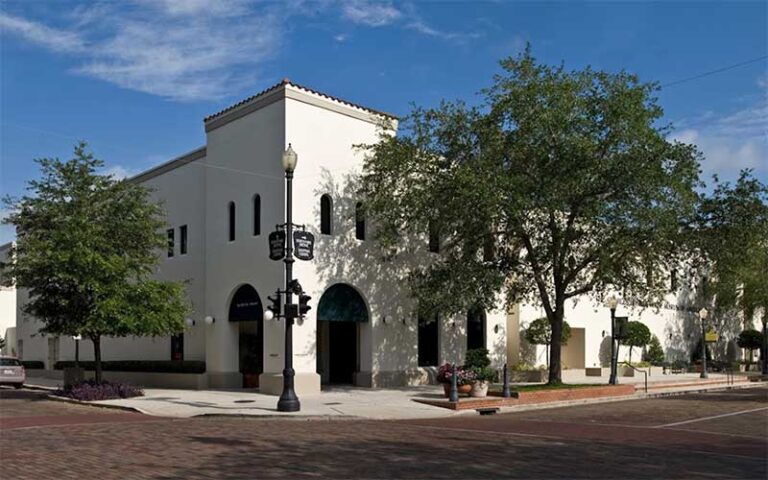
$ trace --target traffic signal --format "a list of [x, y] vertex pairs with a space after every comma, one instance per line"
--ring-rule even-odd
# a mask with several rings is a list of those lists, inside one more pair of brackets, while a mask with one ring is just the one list
[[299, 316], [304, 317], [305, 315], [311, 308], [308, 303], [312, 296], [307, 295], [302, 291], [299, 295]]
[[274, 297], [270, 296], [267, 297], [270, 303], [267, 308], [272, 314], [272, 318], [279, 318], [281, 315], [281, 299], [282, 295], [278, 289]]

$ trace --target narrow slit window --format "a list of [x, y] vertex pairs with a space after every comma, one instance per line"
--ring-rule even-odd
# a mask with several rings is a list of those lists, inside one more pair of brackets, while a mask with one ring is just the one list
[[355, 233], [356, 239], [361, 240], [365, 240], [366, 229], [364, 212], [362, 202], [357, 202], [355, 209]]
[[236, 230], [236, 208], [234, 202], [230, 202], [228, 206], [228, 237], [229, 241], [235, 241], [236, 235], [235, 236]]
[[429, 237], [428, 244], [429, 252], [436, 253], [440, 253], [440, 239], [439, 232], [437, 228], [434, 224], [430, 223], [429, 228]]
[[188, 230], [187, 225], [183, 225], [179, 228], [180, 238], [180, 254], [183, 255], [187, 254], [188, 248]]
[[261, 202], [260, 195], [256, 194], [253, 198], [253, 235], [257, 236], [261, 234]]
[[320, 228], [321, 234], [325, 234], [330, 235], [332, 232], [332, 200], [330, 195], [326, 194], [321, 197], [320, 204]]

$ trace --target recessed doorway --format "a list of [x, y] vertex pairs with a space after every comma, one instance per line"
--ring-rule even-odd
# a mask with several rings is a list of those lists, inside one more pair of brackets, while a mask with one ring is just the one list
[[345, 284], [336, 284], [327, 289], [318, 303], [317, 328], [317, 370], [321, 377], [321, 382], [326, 385], [330, 384], [353, 385], [357, 383], [357, 374], [360, 370], [360, 342], [361, 326], [369, 321], [366, 304], [355, 288]]

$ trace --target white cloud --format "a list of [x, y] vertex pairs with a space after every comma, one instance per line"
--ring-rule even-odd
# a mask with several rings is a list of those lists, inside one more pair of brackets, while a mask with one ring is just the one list
[[113, 165], [104, 169], [101, 173], [103, 175], [108, 175], [113, 177], [118, 180], [126, 179], [140, 173], [140, 171], [136, 169], [124, 167], [120, 165]]
[[406, 25], [406, 28], [410, 29], [425, 35], [448, 40], [467, 40], [481, 37], [482, 34], [474, 32], [454, 32], [439, 30], [429, 26], [421, 20], [416, 20]]
[[702, 169], [705, 181], [714, 173], [727, 178], [735, 178], [742, 169], [754, 169], [757, 176], [768, 176], [768, 105], [759, 105], [743, 109], [720, 117], [709, 111], [696, 120], [681, 123], [691, 125], [675, 133], [671, 138], [686, 143], [695, 144], [703, 153]]
[[243, 10], [248, 5], [242, 1], [216, 2], [169, 0], [161, 3], [139, 0], [132, 8], [116, 10], [118, 5], [102, 4], [74, 9], [70, 17], [72, 24], [69, 30], [54, 29], [32, 20], [0, 14], [0, 24], [5, 32], [16, 35], [56, 52], [76, 55], [78, 63], [72, 70], [79, 73], [104, 80], [126, 88], [177, 100], [216, 99], [256, 83], [261, 65], [275, 52], [281, 42], [282, 24], [273, 4], [260, 9]]
[[76, 33], [50, 27], [18, 17], [0, 13], [0, 30], [12, 34], [17, 35], [28, 41], [57, 52], [79, 52], [85, 50], [85, 41]]
[[[256, 0], [127, 0], [123, 2], [82, 3], [56, 16], [56, 26], [34, 19], [0, 13], [0, 29], [3, 35], [11, 35], [60, 54], [71, 56], [74, 62], [72, 72], [106, 81], [125, 88], [180, 101], [216, 99], [254, 89], [261, 78], [263, 64], [277, 54], [290, 28], [285, 20], [322, 13], [342, 14], [343, 19], [362, 26], [373, 27], [392, 25], [444, 40], [462, 41], [478, 37], [482, 34], [444, 31], [433, 27], [421, 19], [411, 3], [399, 8], [392, 3], [363, 0], [344, 2], [292, 0], [282, 3], [261, 2]], [[333, 37], [337, 43], [348, 40], [348, 34], [338, 34]]]
[[350, 1], [342, 5], [342, 13], [345, 18], [355, 23], [375, 27], [385, 26], [393, 23], [398, 20], [403, 16], [402, 12], [395, 7], [390, 3], [386, 3], [358, 0], [356, 1]]

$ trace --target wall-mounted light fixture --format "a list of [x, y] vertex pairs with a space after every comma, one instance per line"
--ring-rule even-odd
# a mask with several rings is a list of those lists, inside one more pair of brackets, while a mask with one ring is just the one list
[[188, 327], [191, 327], [195, 325], [195, 320], [191, 318], [187, 318], [186, 317], [185, 322]]
[[210, 316], [206, 316], [204, 320], [207, 325], [212, 325], [216, 321], [214, 317]]

